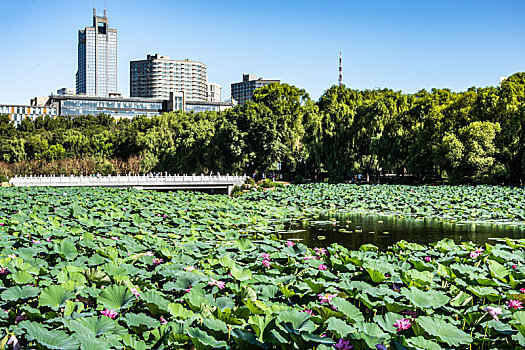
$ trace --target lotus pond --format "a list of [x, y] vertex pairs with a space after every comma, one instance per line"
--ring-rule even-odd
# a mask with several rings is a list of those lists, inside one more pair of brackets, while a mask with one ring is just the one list
[[525, 346], [525, 312], [521, 309], [525, 296], [525, 239], [506, 239], [492, 244], [458, 243], [448, 238], [426, 245], [399, 241], [386, 250], [368, 244], [355, 251], [337, 244], [318, 248], [280, 239], [270, 232], [290, 221], [297, 222], [307, 217], [356, 213], [407, 214], [449, 222], [470, 221], [522, 223], [525, 203], [523, 190], [492, 187], [426, 187], [321, 185], [293, 186], [276, 191], [248, 194], [239, 198], [188, 192], [164, 193], [109, 189], [0, 189], [0, 303], [4, 312], [0, 312], [0, 346], [11, 348], [52, 349], [351, 349], [403, 349], [482, 348], [512, 349]]

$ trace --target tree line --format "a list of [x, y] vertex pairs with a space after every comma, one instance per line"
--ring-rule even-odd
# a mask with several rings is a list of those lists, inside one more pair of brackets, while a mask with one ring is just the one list
[[16, 129], [7, 116], [0, 116], [0, 175], [45, 174], [138, 173], [162, 172], [177, 173], [269, 174], [279, 172], [289, 179], [306, 178], [345, 180], [359, 173], [365, 176], [383, 174], [410, 174], [418, 178], [440, 178], [452, 183], [490, 183], [521, 184], [525, 178], [525, 73], [516, 73], [497, 87], [471, 88], [464, 92], [453, 92], [448, 89], [423, 90], [413, 94], [405, 94], [388, 89], [356, 90], [341, 86], [332, 86], [316, 102], [311, 100], [306, 91], [287, 84], [271, 84], [255, 91], [254, 100], [223, 112], [192, 113], [177, 111], [150, 118], [142, 117], [117, 120], [107, 115], [51, 118], [47, 116], [33, 120], [25, 119]]

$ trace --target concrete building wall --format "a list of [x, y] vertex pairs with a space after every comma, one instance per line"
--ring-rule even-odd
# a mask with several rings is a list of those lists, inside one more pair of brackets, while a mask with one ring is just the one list
[[133, 97], [144, 97], [168, 99], [170, 92], [183, 91], [186, 99], [191, 100], [206, 101], [208, 96], [207, 69], [206, 65], [200, 62], [185, 60], [172, 60], [167, 56], [157, 55], [148, 55], [146, 60], [130, 61], [130, 95]]

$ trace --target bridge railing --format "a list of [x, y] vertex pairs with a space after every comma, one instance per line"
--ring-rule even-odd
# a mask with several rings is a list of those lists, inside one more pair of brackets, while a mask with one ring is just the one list
[[9, 181], [12, 185], [19, 186], [48, 186], [69, 184], [88, 185], [114, 185], [114, 186], [130, 184], [140, 184], [163, 183], [167, 184], [174, 183], [190, 183], [229, 184], [234, 184], [238, 185], [245, 182], [247, 176], [228, 175], [180, 175], [114, 175], [102, 176], [98, 175], [92, 176], [25, 176], [16, 176]]

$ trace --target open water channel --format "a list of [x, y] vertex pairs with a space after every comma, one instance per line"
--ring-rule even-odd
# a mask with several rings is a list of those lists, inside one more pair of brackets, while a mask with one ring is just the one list
[[453, 239], [456, 243], [471, 241], [481, 245], [488, 242], [494, 244], [499, 240], [505, 238], [525, 238], [525, 224], [519, 224], [456, 222], [449, 222], [431, 218], [418, 218], [403, 216], [388, 216], [373, 214], [346, 214], [331, 216], [322, 216], [318, 218], [291, 222], [276, 226], [277, 231], [283, 239], [299, 240], [310, 247], [323, 247], [336, 243], [356, 251], [362, 244], [372, 244], [383, 250], [401, 240], [422, 244], [426, 244], [438, 241], [445, 238]]

